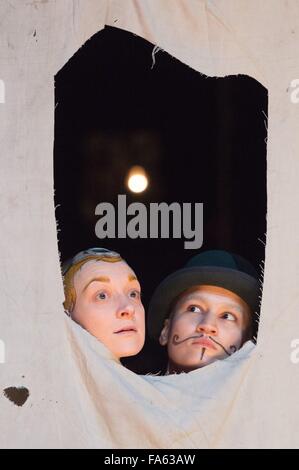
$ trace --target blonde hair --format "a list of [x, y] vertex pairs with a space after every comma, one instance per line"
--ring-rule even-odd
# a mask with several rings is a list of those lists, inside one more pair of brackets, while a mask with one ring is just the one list
[[65, 309], [68, 313], [72, 312], [75, 306], [76, 300], [76, 291], [74, 285], [74, 277], [76, 273], [80, 270], [83, 265], [92, 260], [97, 261], [103, 261], [112, 263], [116, 262], [123, 261], [123, 260], [119, 254], [115, 253], [112, 256], [110, 252], [108, 256], [103, 253], [98, 255], [94, 254], [88, 255], [83, 259], [79, 261], [74, 263], [66, 272], [63, 277], [63, 281], [65, 298], [63, 305]]

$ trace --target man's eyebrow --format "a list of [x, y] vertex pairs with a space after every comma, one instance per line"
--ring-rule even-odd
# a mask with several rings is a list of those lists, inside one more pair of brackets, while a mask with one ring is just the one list
[[200, 293], [191, 293], [181, 298], [181, 301], [185, 302], [189, 302], [189, 301], [194, 299], [195, 300], [203, 301], [204, 303], [204, 297], [203, 299]]
[[[187, 303], [193, 300], [196, 301], [200, 301], [204, 303], [205, 303], [205, 300], [203, 296], [201, 296], [201, 293], [199, 293], [193, 292], [195, 293], [191, 293], [187, 296], [185, 298], [183, 301], [183, 305], [186, 301]], [[228, 303], [224, 302], [223, 305], [223, 309], [230, 309], [235, 311], [236, 309], [241, 314], [243, 313], [243, 309], [242, 306], [236, 305], [229, 302]]]
[[100, 277], [93, 278], [86, 284], [82, 291], [83, 292], [85, 291], [92, 282], [110, 282], [110, 278], [106, 276], [98, 276]]
[[136, 280], [137, 282], [137, 277], [135, 275], [131, 274], [128, 276], [128, 280], [131, 281], [135, 281]]
[[242, 314], [243, 312], [243, 310], [241, 306], [233, 304], [227, 303], [229, 304], [224, 304], [224, 309], [230, 309], [235, 311], [236, 310]]

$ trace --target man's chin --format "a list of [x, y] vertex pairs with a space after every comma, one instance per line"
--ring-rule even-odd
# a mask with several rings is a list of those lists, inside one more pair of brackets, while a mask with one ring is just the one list
[[186, 361], [183, 363], [176, 363], [175, 361], [171, 360], [169, 362], [168, 369], [169, 373], [177, 373], [186, 372], [184, 373], [190, 372], [197, 369], [202, 368], [211, 364], [218, 360], [220, 360], [224, 359], [224, 357], [220, 355], [206, 355], [205, 357], [199, 358], [194, 358], [194, 360]]
[[213, 354], [209, 355], [207, 354], [197, 363], [199, 364], [198, 367], [203, 367], [211, 364], [217, 361], [225, 359], [227, 356], [223, 354], [215, 353], [217, 354]]

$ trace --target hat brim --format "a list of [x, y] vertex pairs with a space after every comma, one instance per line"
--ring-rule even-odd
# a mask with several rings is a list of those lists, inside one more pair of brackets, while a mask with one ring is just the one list
[[150, 302], [148, 312], [148, 329], [149, 335], [153, 338], [158, 339], [163, 327], [164, 321], [169, 315], [169, 310], [174, 299], [186, 290], [199, 285], [210, 285], [224, 288], [236, 294], [248, 304], [253, 313], [258, 308], [259, 300], [259, 284], [257, 279], [243, 272], [229, 268], [210, 266], [203, 267], [190, 267], [179, 270], [165, 278], [155, 291]]

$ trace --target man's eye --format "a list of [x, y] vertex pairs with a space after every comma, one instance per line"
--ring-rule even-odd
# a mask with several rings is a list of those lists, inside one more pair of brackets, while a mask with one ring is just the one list
[[141, 293], [137, 290], [132, 290], [129, 295], [130, 295], [131, 298], [133, 298], [137, 299], [141, 297]]
[[225, 312], [224, 314], [223, 312], [222, 318], [223, 318], [230, 321], [235, 321], [236, 319], [234, 315], [233, 314], [229, 312]]
[[106, 292], [99, 292], [96, 297], [101, 300], [106, 300], [107, 298], [108, 297]]
[[186, 309], [191, 312], [197, 313], [201, 312], [201, 308], [195, 305], [191, 305]]

